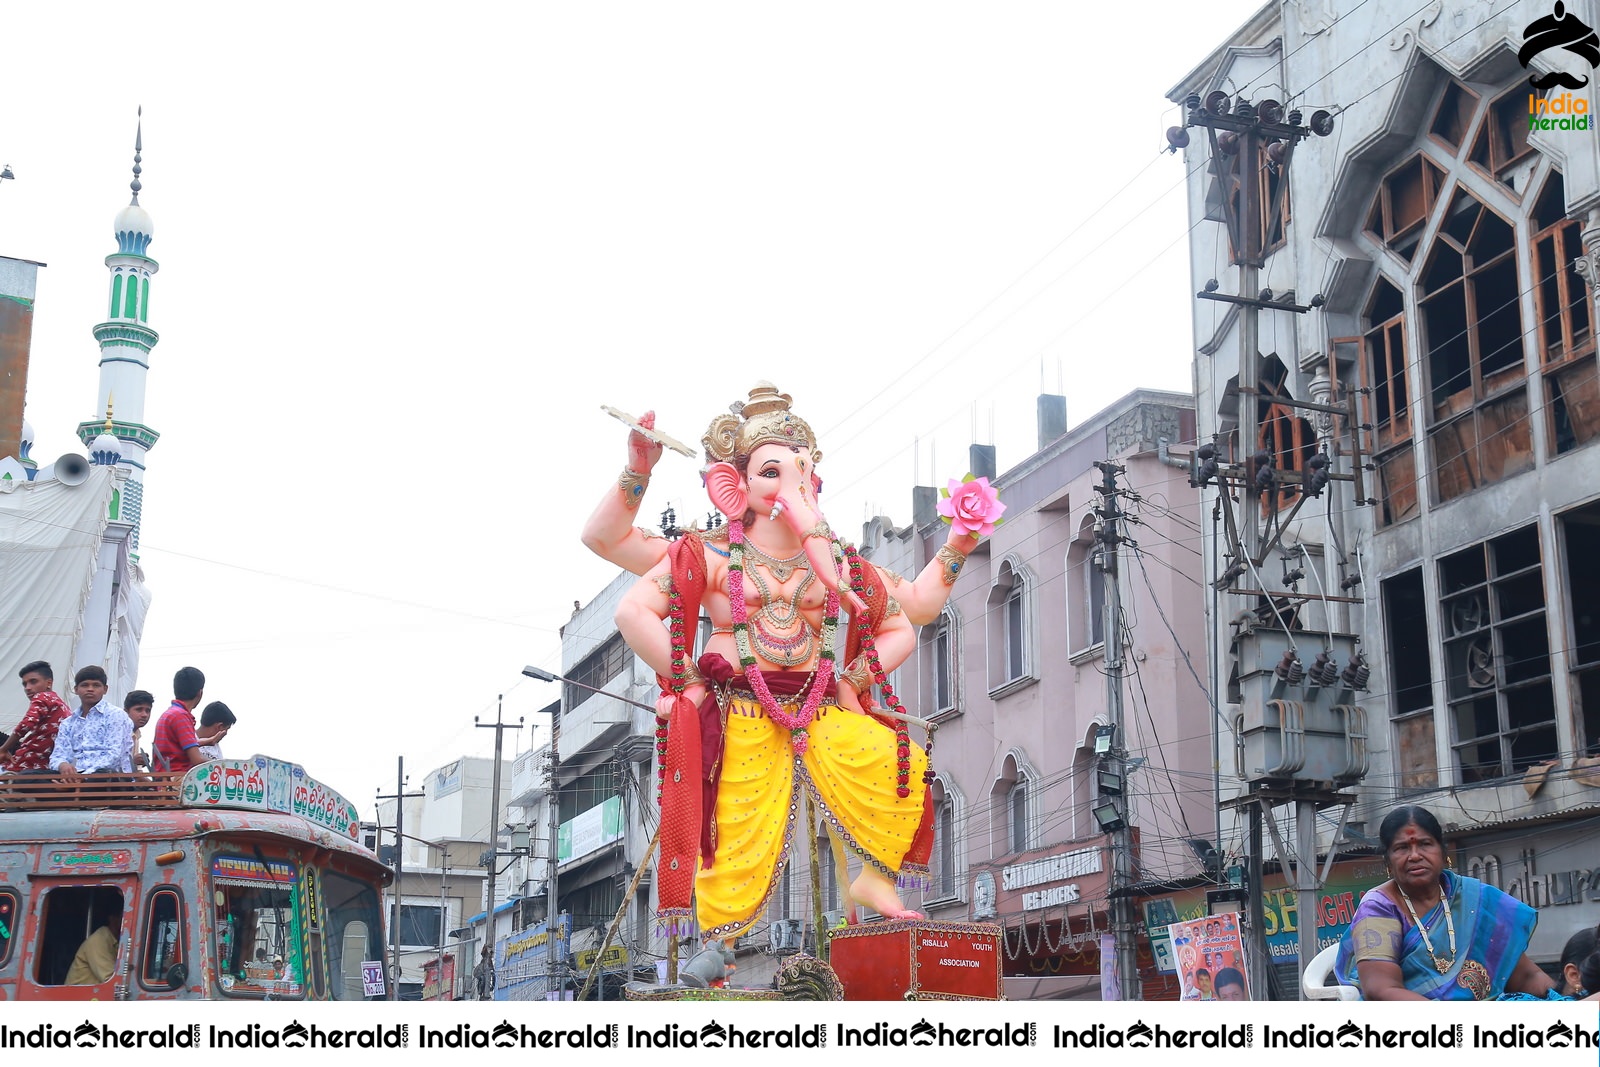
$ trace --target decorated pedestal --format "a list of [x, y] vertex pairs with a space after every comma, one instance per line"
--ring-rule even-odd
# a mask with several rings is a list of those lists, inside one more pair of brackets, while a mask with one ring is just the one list
[[996, 925], [917, 920], [865, 924], [832, 931], [829, 941], [829, 962], [843, 985], [845, 1000], [1001, 1000], [1001, 928]]

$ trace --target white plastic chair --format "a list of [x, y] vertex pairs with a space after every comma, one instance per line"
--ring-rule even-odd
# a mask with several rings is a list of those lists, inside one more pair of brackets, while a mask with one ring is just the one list
[[1339, 945], [1335, 943], [1321, 950], [1305, 969], [1302, 975], [1302, 985], [1306, 998], [1314, 1000], [1341, 1000], [1352, 1001], [1361, 999], [1357, 988], [1340, 984], [1335, 980], [1330, 984]]

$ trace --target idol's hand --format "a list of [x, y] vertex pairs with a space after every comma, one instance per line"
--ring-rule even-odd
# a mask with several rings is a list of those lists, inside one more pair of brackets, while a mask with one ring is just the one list
[[[663, 720], [669, 720], [677, 705], [678, 697], [671, 693], [663, 693], [658, 696], [656, 703], [656, 711], [657, 717]], [[703, 683], [693, 683], [685, 688], [683, 696], [688, 699], [694, 707], [698, 707], [709, 693], [709, 688]]]
[[848, 684], [841, 683], [838, 688], [837, 693], [838, 706], [847, 710], [863, 714], [865, 713], [858, 693]]
[[[634, 430], [630, 430], [628, 441], [628, 457], [627, 468], [642, 476], [651, 472], [663, 453], [663, 446], [653, 441]], [[638, 421], [640, 425], [648, 429], [655, 429], [655, 412], [651, 410], [646, 412]]]

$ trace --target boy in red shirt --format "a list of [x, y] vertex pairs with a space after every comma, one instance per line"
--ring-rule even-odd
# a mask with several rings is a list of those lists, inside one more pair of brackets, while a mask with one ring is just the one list
[[206, 761], [199, 748], [204, 742], [196, 735], [194, 709], [200, 702], [203, 696], [205, 676], [198, 668], [184, 667], [175, 674], [173, 687], [174, 701], [157, 721], [153, 741], [155, 771], [182, 770]]
[[30, 699], [29, 708], [11, 735], [0, 748], [0, 770], [9, 773], [48, 770], [59, 724], [70, 715], [70, 710], [60, 696], [52, 691], [53, 669], [46, 661], [35, 661], [25, 666], [19, 673], [25, 692]]

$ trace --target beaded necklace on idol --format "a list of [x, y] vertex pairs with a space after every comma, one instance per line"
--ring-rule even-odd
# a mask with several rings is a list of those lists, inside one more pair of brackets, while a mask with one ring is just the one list
[[[804, 551], [789, 559], [777, 560], [760, 551], [756, 545], [747, 541], [741, 550], [759, 565], [747, 573], [755, 583], [762, 605], [750, 621], [750, 632], [755, 645], [765, 659], [787, 669], [809, 662], [815, 649], [816, 634], [801, 610], [802, 599], [816, 578], [805, 561]], [[760, 572], [763, 565], [779, 584], [787, 580], [797, 568], [804, 569], [804, 576], [790, 596], [775, 595]]]
[[839, 617], [840, 599], [831, 589], [826, 596], [818, 666], [807, 683], [804, 699], [797, 713], [790, 713], [772, 694], [762, 674], [752, 647], [743, 576], [746, 545], [742, 520], [731, 520], [729, 524], [729, 596], [735, 643], [740, 659], [740, 664], [761, 707], [771, 720], [790, 730], [792, 748], [796, 755], [804, 754], [808, 744], [808, 727], [814, 720], [834, 671], [834, 638]]

